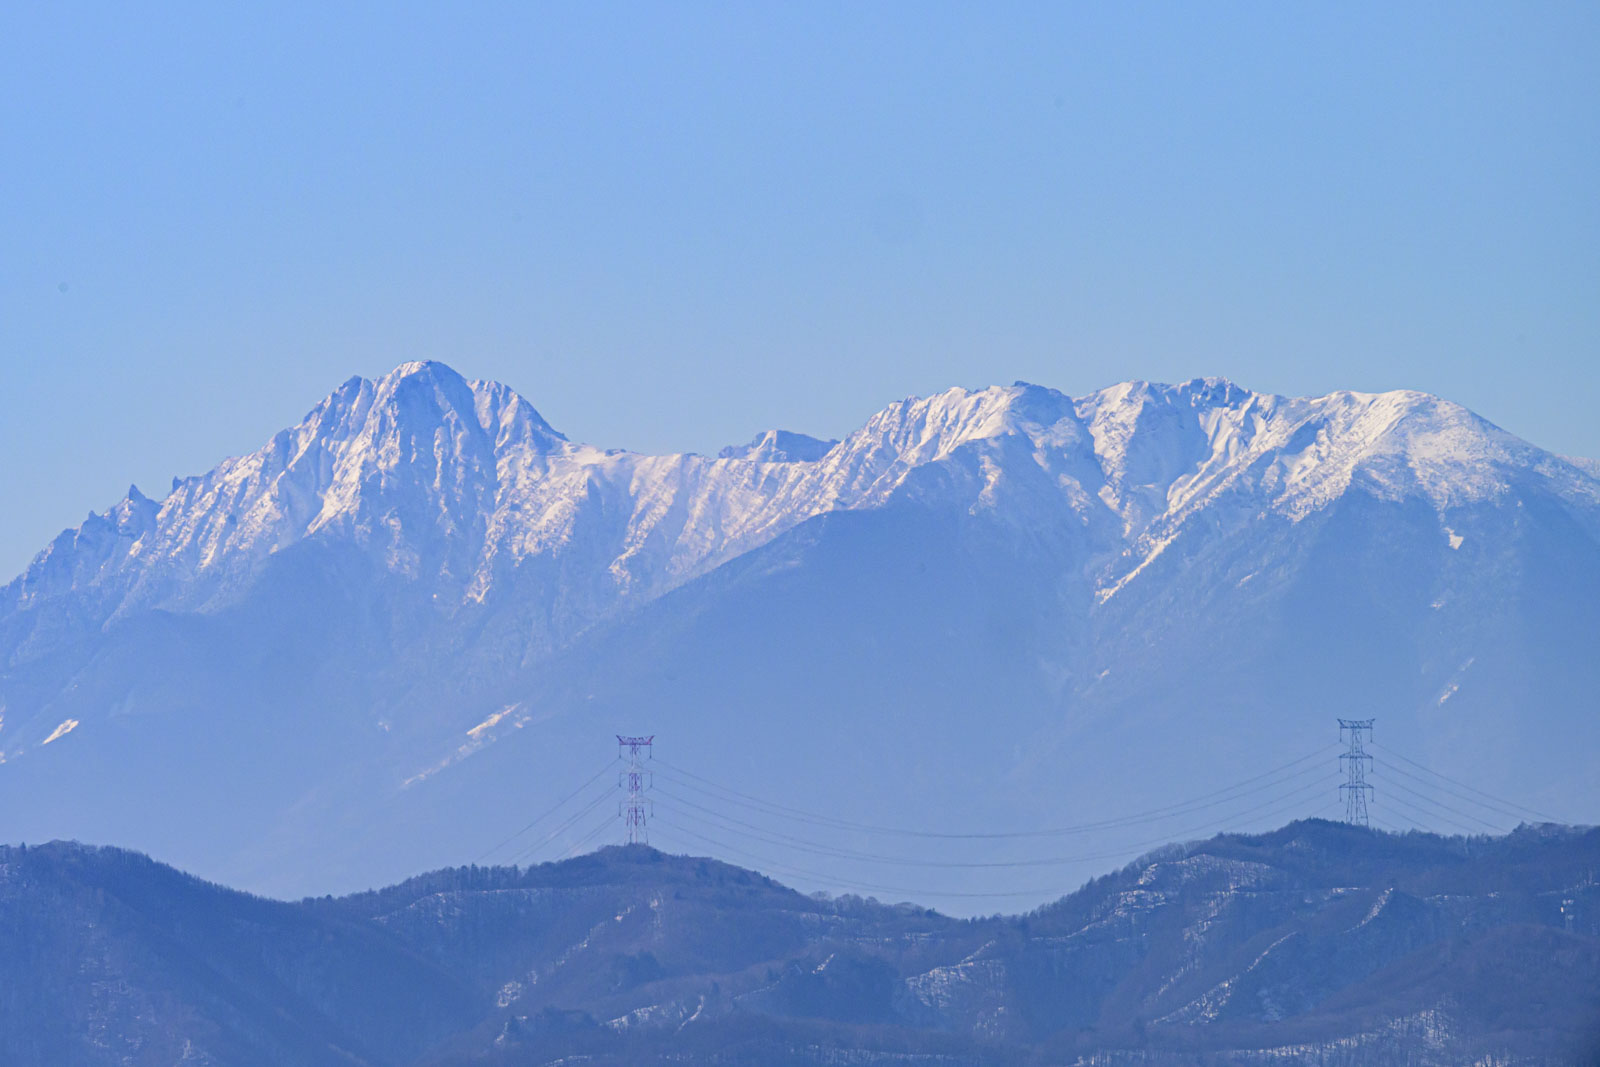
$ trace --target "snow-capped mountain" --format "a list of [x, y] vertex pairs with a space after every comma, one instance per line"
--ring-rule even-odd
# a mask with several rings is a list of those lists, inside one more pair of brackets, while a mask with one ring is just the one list
[[1546, 454], [1453, 404], [1419, 393], [1353, 394], [1299, 400], [1253, 394], [1216, 379], [1173, 387], [1129, 382], [1076, 400], [1032, 385], [949, 392], [890, 405], [842, 443], [771, 430], [712, 459], [696, 455], [649, 456], [568, 442], [523, 398], [499, 383], [468, 382], [440, 362], [407, 363], [377, 382], [355, 377], [262, 448], [197, 477], [178, 479], [159, 505], [132, 487], [126, 500], [56, 539], [5, 592], [6, 606], [19, 613], [61, 595], [85, 596], [103, 606], [101, 625], [141, 609], [213, 611], [243, 594], [268, 557], [299, 542], [348, 541], [395, 575], [427, 583], [459, 602], [483, 602], [506, 574], [527, 560], [585, 555], [604, 566], [596, 613], [618, 601], [652, 597], [823, 512], [882, 506], [897, 495], [942, 495], [976, 512], [1039, 511], [1091, 530], [1098, 550], [1097, 593], [1104, 600], [1155, 557], [1194, 516], [1230, 497], [1297, 520], [1324, 508], [1352, 487], [1384, 500], [1424, 499], [1438, 511], [1498, 500], [1531, 479], [1592, 509], [1600, 501], [1600, 480], [1578, 463]]
[[741, 753], [782, 749], [786, 763], [748, 780], [799, 787], [861, 772], [852, 803], [892, 813], [907, 790], [991, 782], [982, 805], [948, 797], [949, 812], [1015, 823], [1024, 796], [1115, 813], [1123, 798], [1161, 799], [1210, 778], [1188, 765], [1202, 736], [1248, 767], [1327, 740], [1333, 715], [1371, 712], [1413, 751], [1585, 816], [1597, 798], [1594, 639], [1600, 623], [1600, 483], [1593, 464], [1550, 455], [1440, 398], [1409, 392], [1285, 399], [1209, 378], [1172, 386], [1133, 381], [1076, 399], [1036, 385], [953, 390], [891, 404], [840, 442], [773, 430], [716, 455], [651, 456], [571, 442], [507, 386], [466, 380], [441, 363], [411, 363], [376, 381], [354, 378], [257, 451], [175, 484], [159, 503], [138, 492], [60, 536], [0, 595], [0, 794], [30, 797], [5, 835], [109, 836], [255, 887], [323, 891], [464, 857], [450, 850], [517, 820], [501, 809], [561, 793], [565, 751], [604, 754], [605, 737], [633, 721], [659, 728], [679, 752], [742, 776]]

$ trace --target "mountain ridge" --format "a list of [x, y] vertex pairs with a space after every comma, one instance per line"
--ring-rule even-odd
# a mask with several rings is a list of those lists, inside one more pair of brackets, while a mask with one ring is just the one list
[[[487, 846], [504, 807], [548, 807], [576, 754], [637, 723], [725, 779], [755, 751], [784, 753], [776, 779], [734, 783], [767, 794], [849, 776], [851, 797], [888, 822], [900, 774], [912, 774], [932, 817], [1014, 824], [1036, 795], [1111, 818], [1116, 802], [1154, 808], [1203, 792], [1185, 732], [1232, 737], [1233, 775], [1303, 754], [1339, 715], [1377, 716], [1399, 748], [1450, 774], [1573, 818], [1593, 810], [1597, 737], [1588, 695], [1600, 679], [1582, 638], [1600, 624], [1600, 479], [1435, 396], [1413, 392], [1289, 398], [1253, 393], [1223, 379], [1121, 384], [1080, 397], [1025, 383], [897, 400], [836, 443], [771, 431], [729, 454], [652, 456], [569, 441], [515, 391], [424, 361], [373, 381], [353, 377], [260, 449], [184, 480], [160, 503], [137, 492], [59, 538], [0, 593], [0, 787], [19, 833], [106, 836], [162, 851], [209, 875], [283, 892], [334, 869], [341, 887], [460, 857], [444, 809], [463, 817]], [[223, 796], [233, 830], [207, 814]]]
[[884, 1059], [952, 1064], [1145, 1063], [1405, 1064], [1426, 1067], [1486, 1059], [1520, 1067], [1582, 1062], [1600, 1040], [1600, 898], [1589, 874], [1600, 846], [1596, 829], [1529, 825], [1501, 838], [1394, 835], [1311, 819], [1255, 835], [1228, 834], [1159, 848], [1029, 913], [958, 920], [919, 906], [854, 896], [807, 895], [739, 866], [632, 845], [528, 867], [452, 867], [353, 895], [274, 902], [201, 881], [132, 851], [64, 843], [0, 848], [0, 916], [32, 934], [0, 963], [11, 993], [0, 1000], [0, 1056], [48, 1062], [342, 1065], [616, 1063], [833, 1063]]
[[[1600, 501], [1600, 481], [1585, 466], [1541, 453], [1468, 411], [1430, 394], [1402, 390], [1372, 395], [1342, 391], [1311, 399], [1254, 394], [1218, 377], [1174, 385], [1129, 381], [1077, 398], [1027, 383], [973, 390], [959, 388], [893, 403], [825, 452], [811, 437], [813, 459], [784, 458], [783, 463], [819, 464], [840, 452], [861, 454], [851, 470], [814, 489], [790, 476], [771, 493], [804, 517], [841, 507], [874, 506], [898, 489], [900, 480], [883, 474], [947, 459], [962, 446], [1016, 434], [1039, 446], [1088, 443], [1103, 465], [1097, 496], [1124, 521], [1124, 535], [1159, 543], [1158, 519], [1180, 522], [1185, 509], [1222, 487], [1236, 458], [1273, 452], [1313, 431], [1302, 452], [1317, 453], [1317, 439], [1354, 439], [1358, 446], [1260, 472], [1266, 488], [1285, 490], [1273, 504], [1298, 518], [1343, 492], [1363, 461], [1394, 455], [1375, 451], [1421, 412], [1434, 416], [1430, 430], [1405, 439], [1410, 470], [1389, 463], [1364, 469], [1370, 490], [1399, 494], [1421, 490], [1440, 508], [1467, 503], [1506, 488], [1480, 474], [1483, 467], [1522, 461], [1592, 501]], [[458, 490], [491, 497], [460, 502], [500, 512], [495, 495], [507, 480], [527, 498], [547, 501], [527, 484], [550, 470], [521, 470], [516, 463], [559, 455], [598, 472], [620, 456], [666, 481], [685, 475], [652, 467], [761, 464], [759, 444], [784, 431], [765, 431], [739, 456], [731, 446], [713, 460], [689, 452], [654, 456], [570, 443], [519, 395], [499, 383], [466, 380], [443, 363], [424, 361], [404, 364], [378, 381], [353, 376], [298, 423], [252, 453], [224, 461], [208, 474], [175, 480], [172, 492], [158, 503], [137, 492], [53, 542], [0, 592], [19, 607], [98, 579], [115, 560], [96, 553], [109, 531], [129, 542], [125, 565], [143, 552], [170, 559], [191, 582], [227, 556], [275, 552], [336, 522], [361, 523], [368, 537], [378, 516], [360, 514], [363, 489], [393, 489], [388, 480], [429, 455], [418, 447], [421, 429], [455, 430], [453, 470], [435, 469], [430, 489], [444, 499], [450, 474]], [[1168, 417], [1183, 403], [1214, 414], [1209, 456], [1184, 478], [1159, 470], [1160, 458], [1125, 452], [1140, 419]], [[636, 509], [642, 524], [610, 566], [620, 570], [671, 502], [647, 499]], [[1131, 479], [1150, 474], [1167, 475], [1165, 508], [1130, 498]], [[547, 546], [534, 528], [498, 513], [499, 533], [533, 553]], [[793, 518], [772, 517], [754, 522], [754, 537], [793, 525]], [[390, 547], [390, 565], [405, 569], [421, 561], [398, 545]], [[85, 565], [55, 563], [71, 549], [87, 549]], [[440, 524], [443, 535], [460, 534], [462, 514]], [[677, 564], [685, 574], [720, 555]], [[1248, 435], [1263, 438], [1252, 451]]]

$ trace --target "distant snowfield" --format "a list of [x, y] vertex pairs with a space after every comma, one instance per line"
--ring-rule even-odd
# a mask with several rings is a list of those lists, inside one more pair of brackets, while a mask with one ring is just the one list
[[[569, 441], [508, 386], [466, 380], [441, 363], [406, 363], [378, 381], [354, 378], [257, 451], [175, 484], [159, 502], [138, 492], [54, 540], [0, 595], [0, 696], [9, 751], [0, 787], [73, 794], [71, 804], [30, 803], [12, 833], [108, 835], [244, 886], [323, 892], [318, 876], [348, 887], [459, 859], [487, 810], [548, 800], [626, 724], [656, 725], [701, 766], [746, 776], [752, 750], [774, 762], [745, 783], [784, 792], [850, 782], [851, 803], [892, 815], [913, 780], [929, 817], [1027, 819], [1027, 796], [1096, 811], [1205, 782], [1187, 760], [1186, 730], [1227, 745], [1239, 771], [1324, 739], [1333, 715], [1369, 711], [1417, 753], [1464, 773], [1489, 772], [1590, 817], [1600, 772], [1583, 748], [1553, 738], [1591, 738], [1600, 580], [1600, 463], [1551, 455], [1445, 400], [1415, 391], [1286, 399], [1216, 379], [1166, 385], [1130, 381], [1076, 399], [1036, 385], [963, 389], [892, 403], [840, 442], [775, 430], [715, 455], [644, 455]], [[1526, 730], [1496, 758], [1481, 754], [1485, 733]], [[231, 837], [202, 824], [226, 810], [245, 828]], [[984, 783], [976, 807], [943, 794], [962, 783]], [[433, 823], [408, 837], [401, 824], [431, 810]]]

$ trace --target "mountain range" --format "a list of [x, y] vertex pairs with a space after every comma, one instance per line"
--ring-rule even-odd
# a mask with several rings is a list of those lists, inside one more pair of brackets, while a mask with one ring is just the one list
[[31, 1064], [340, 1067], [704, 1064], [808, 1065], [888, 1062], [949, 1067], [1049, 1064], [1445, 1067], [1474, 1062], [1512, 1067], [1590, 1063], [1600, 1048], [1600, 831], [1530, 825], [1502, 838], [1398, 835], [1312, 819], [1257, 836], [1228, 835], [1158, 850], [1026, 915], [965, 919], [859, 897], [806, 896], [749, 870], [635, 845], [527, 868], [463, 867], [432, 872], [381, 890], [291, 903], [261, 899], [203, 882], [132, 852], [60, 843], [0, 850], [0, 1061]]
[[[0, 592], [0, 831], [10, 841], [71, 837], [124, 843], [253, 891], [290, 895], [346, 892], [477, 857], [613, 757], [615, 733], [656, 734], [659, 753], [738, 792], [856, 823], [959, 833], [1091, 824], [1178, 803], [1324, 748], [1328, 782], [1295, 815], [1337, 811], [1336, 717], [1376, 718], [1375, 814], [1401, 826], [1461, 815], [1388, 806], [1385, 751], [1571, 822], [1591, 818], [1600, 798], [1600, 473], [1593, 462], [1548, 454], [1453, 403], [1414, 391], [1287, 399], [1210, 378], [1172, 386], [1132, 381], [1078, 398], [1024, 383], [897, 401], [838, 442], [773, 430], [714, 455], [648, 455], [570, 442], [513, 390], [428, 361], [349, 381], [258, 450], [175, 482], [159, 502], [138, 491], [61, 535]], [[797, 854], [760, 818], [768, 860], [806, 868], [799, 882], [817, 888], [866, 877], [847, 857]], [[1081, 854], [1134, 856], [1151, 829], [1112, 828], [1083, 839]], [[986, 891], [994, 882], [969, 869], [926, 871], [931, 894]], [[1063, 861], [1026, 888], [1050, 900], [1097, 868]], [[939, 855], [1011, 861], [1035, 854], [1018, 843], [949, 845]], [[1269, 825], [1281, 812], [1236, 811], [1235, 828]], [[679, 803], [679, 831], [718, 835]], [[841, 848], [877, 847], [851, 827], [835, 827]]]

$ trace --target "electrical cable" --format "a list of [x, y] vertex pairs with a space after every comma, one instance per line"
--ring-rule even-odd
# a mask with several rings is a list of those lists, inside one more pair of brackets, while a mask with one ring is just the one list
[[1469, 784], [1447, 776], [1409, 758], [1397, 751], [1373, 741], [1372, 746], [1417, 769], [1477, 794], [1487, 799], [1514, 809], [1526, 812], [1544, 821], [1559, 822], [1563, 821], [1547, 814], [1518, 803], [1495, 796]]
[[905, 893], [924, 896], [982, 899], [1009, 897], [1037, 897], [1060, 893], [1057, 889], [1022, 890], [993, 892], [952, 892], [863, 882], [826, 875], [776, 862], [733, 846], [729, 846], [669, 822], [662, 824], [670, 833], [695, 839], [723, 854], [733, 854], [759, 864], [765, 870], [813, 881], [873, 892]]
[[1427, 780], [1391, 764], [1386, 766], [1386, 772], [1393, 772], [1419, 784], [1426, 788], [1435, 790], [1473, 805], [1522, 822], [1527, 820], [1526, 815], [1472, 797], [1468, 795]]
[[476, 864], [537, 825], [553, 814], [592, 785], [597, 780], [612, 770], [613, 765], [619, 760], [613, 759], [603, 768], [551, 808], [546, 811], [496, 845], [487, 850], [473, 861]]
[[[1305, 791], [1303, 787], [1290, 795], [1296, 798], [1285, 806], [1281, 802], [1287, 797], [1280, 797], [1268, 802], [1179, 833], [1108, 852], [1059, 859], [1047, 862], [1065, 864], [1126, 857], [1130, 854], [1139, 855], [1154, 847], [1187, 838], [1191, 835], [1233, 824], [1274, 805], [1279, 805], [1264, 817], [1273, 817], [1303, 806]], [[843, 879], [789, 866], [700, 834], [674, 823], [670, 824], [676, 832], [687, 834], [724, 851], [747, 856], [773, 870], [786, 867], [800, 876], [820, 881], [844, 884]], [[1020, 861], [998, 864], [962, 864], [931, 861], [885, 861], [878, 857], [860, 854], [835, 858], [865, 860], [871, 862], [902, 862], [919, 866], [960, 867], [976, 866], [993, 867], [1025, 867], [1039, 865], [1039, 861]], [[916, 893], [925, 891], [870, 883], [854, 883], [858, 886], [887, 891]], [[752, 834], [742, 834], [778, 848], [788, 847], [784, 843]], [[960, 894], [973, 896], [1034, 895], [1038, 893], [1020, 892], [1015, 894]], [[1314, 783], [1312, 788], [1325, 788], [1322, 784]], [[691, 816], [691, 821], [703, 821]], [[832, 855], [826, 852], [820, 852], [827, 857]]]
[[1391, 781], [1385, 783], [1387, 788], [1398, 790], [1430, 806], [1462, 817], [1489, 829], [1498, 834], [1505, 832], [1501, 827], [1436, 800], [1409, 787], [1399, 782]]
[[[1208, 801], [1204, 799], [1179, 805], [1171, 805], [1165, 814], [1121, 817], [1082, 825], [1071, 829], [1059, 828], [1049, 833], [1058, 836], [1119, 828], [1173, 819], [1208, 808], [1215, 807], [1319, 771], [1317, 767], [1306, 767], [1289, 775], [1236, 792], [1232, 795]], [[766, 811], [752, 804], [730, 801], [765, 815], [773, 815], [832, 829], [848, 829], [858, 832], [883, 832], [866, 829], [859, 824], [836, 825], [832, 823]], [[929, 834], [925, 836], [953, 837], [967, 839], [1008, 839], [1031, 834], [983, 834], [937, 835]], [[675, 786], [683, 786], [714, 800], [730, 802], [708, 791], [665, 775]]]
[[[787, 819], [829, 829], [917, 838], [952, 840], [1009, 840], [1073, 835], [1157, 823], [1214, 807], [1302, 778], [1316, 767], [1285, 773], [1325, 754], [1332, 746], [1326, 746], [1288, 763], [1195, 798], [1120, 817], [1035, 830], [968, 833], [919, 830], [857, 822], [772, 802], [724, 785], [663, 760], [654, 760], [670, 783], [721, 803], [731, 803], [765, 816]], [[961, 868], [1007, 868], [1060, 865], [1125, 854], [1120, 852], [1104, 856], [1056, 857], [1035, 860], [979, 862], [929, 861], [879, 856], [767, 829], [657, 789], [655, 794], [711, 817], [716, 830], [740, 835], [783, 848], [796, 848], [826, 857], [895, 865]], [[1508, 818], [1560, 821], [1553, 816], [1489, 793], [1434, 770], [1386, 746], [1371, 741], [1375, 749], [1434, 778], [1477, 795], [1473, 797], [1391, 765], [1389, 770], [1422, 787]], [[1428, 812], [1398, 798], [1390, 797], [1427, 832], [1439, 833], [1427, 823], [1436, 819], [1473, 834], [1480, 832], [1460, 820], [1469, 820], [1497, 833], [1506, 832], [1495, 824], [1395, 781], [1384, 783], [1437, 811]], [[479, 863], [559, 812], [614, 767], [614, 759], [560, 801], [474, 860]], [[515, 854], [512, 863], [528, 857], [572, 827], [612, 796], [609, 792], [594, 799], [541, 840]], [[1305, 791], [1303, 787], [1262, 804], [1222, 818], [1226, 823]], [[606, 828], [604, 824], [584, 836], [577, 847], [588, 844]], [[1168, 835], [1167, 840], [1197, 831], [1187, 830]]]
[[609, 817], [568, 849], [562, 858], [569, 859], [582, 853], [588, 845], [607, 831], [616, 827], [613, 819]]
[[[1192, 799], [1125, 816], [1037, 830], [972, 833], [929, 831], [856, 822], [784, 805], [742, 792], [661, 760], [653, 761], [671, 784], [722, 804], [731, 803], [763, 816], [800, 822], [832, 830], [943, 840], [1011, 840], [1080, 834], [1161, 822], [1213, 808], [1302, 779], [1318, 768], [1293, 769], [1325, 754], [1332, 746], [1326, 746], [1288, 763]], [[1309, 791], [1325, 787], [1314, 781], [1195, 827], [1167, 834], [1159, 839], [1112, 852], [1008, 861], [946, 861], [883, 856], [767, 828], [657, 788], [651, 793], [667, 801], [673, 815], [701, 824], [712, 833], [732, 834], [782, 849], [798, 850], [832, 859], [881, 865], [961, 869], [1012, 869], [1064, 865], [1117, 858], [1257, 816], [1268, 818], [1302, 806]], [[720, 850], [750, 857], [770, 869], [787, 871], [799, 877], [876, 891], [973, 898], [1038, 896], [1054, 890], [951, 893], [842, 879], [771, 860], [669, 822], [668, 831], [698, 840]], [[1406, 801], [1391, 795], [1389, 801], [1427, 833], [1439, 833], [1430, 824], [1436, 819], [1474, 835], [1481, 832], [1459, 820], [1469, 820], [1497, 833], [1505, 832], [1493, 823], [1397, 781], [1384, 783], [1414, 799]], [[1509, 818], [1523, 818], [1509, 807], [1549, 820], [1544, 813], [1489, 794], [1426, 767], [1390, 749], [1373, 744], [1388, 756], [1494, 802], [1490, 804], [1392, 766], [1391, 771], [1424, 788]], [[614, 767], [614, 759], [562, 800], [479, 857], [480, 861], [561, 811]], [[516, 853], [513, 863], [528, 857], [574, 827], [614, 795], [609, 790], [590, 801], [539, 841]], [[586, 832], [565, 854], [576, 855], [610, 828], [610, 819]], [[1403, 831], [1378, 818], [1379, 827], [1398, 833]]]
[[[716, 821], [715, 829], [761, 840], [765, 843], [837, 858], [898, 866], [973, 869], [997, 868], [1006, 869], [1042, 866], [1059, 866], [1125, 854], [1126, 849], [1102, 855], [1086, 855], [1011, 861], [946, 861], [888, 857], [795, 837], [746, 822], [672, 795], [657, 789], [654, 795], [702, 813]], [[1249, 809], [1224, 816], [1222, 821], [1227, 822], [1282, 802], [1290, 796], [1301, 799], [1308, 789], [1319, 790], [1325, 787], [1324, 783], [1317, 782], [1295, 789]], [[1171, 839], [1171, 835], [1165, 835], [1158, 843]]]
[[[987, 892], [943, 891], [858, 881], [808, 870], [781, 863], [737, 847], [731, 846], [669, 822], [662, 824], [673, 834], [680, 834], [697, 840], [723, 853], [738, 855], [762, 865], [764, 870], [817, 882], [873, 892], [907, 893], [916, 896], [973, 899], [1010, 898], [1053, 898], [1062, 895], [1062, 888]], [[1131, 852], [1140, 855], [1157, 845], [1169, 843], [1171, 839], [1162, 839], [1093, 858], [1116, 858], [1126, 856]], [[1276, 816], [1304, 802], [1297, 801], [1288, 807], [1278, 809], [1264, 817]], [[1212, 828], [1220, 824], [1215, 822], [1199, 830]], [[1223, 821], [1231, 821], [1236, 815]]]
[[889, 827], [845, 820], [779, 804], [722, 785], [659, 759], [654, 761], [669, 772], [667, 777], [681, 775], [760, 807], [774, 809], [766, 814], [779, 813], [839, 829], [923, 838], [987, 840], [1069, 835], [1119, 827], [1146, 821], [1158, 821], [1162, 818], [1215, 805], [1200, 803], [1225, 794], [1234, 794], [1216, 802], [1221, 803], [1299, 776], [1303, 771], [1257, 788], [1240, 792], [1241, 788], [1326, 754], [1334, 746], [1328, 745], [1281, 766], [1187, 801], [1098, 822], [1035, 830], [982, 833], [962, 833], [916, 830], [899, 827]]
[[609, 790], [598, 796], [582, 809], [552, 831], [544, 838], [516, 854], [512, 859], [513, 865], [530, 856], [578, 823], [602, 804], [615, 798], [615, 793]]
[[1419, 828], [1443, 837], [1456, 836], [1448, 832], [1439, 830], [1435, 822], [1443, 822], [1455, 826], [1466, 834], [1477, 835], [1481, 833], [1478, 829], [1456, 821], [1445, 816], [1425, 811], [1407, 802], [1398, 799], [1391, 795], [1385, 800], [1387, 805], [1398, 808], [1400, 813], [1408, 815]]

